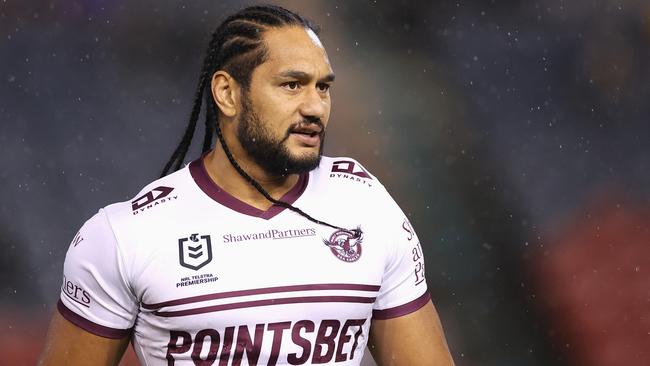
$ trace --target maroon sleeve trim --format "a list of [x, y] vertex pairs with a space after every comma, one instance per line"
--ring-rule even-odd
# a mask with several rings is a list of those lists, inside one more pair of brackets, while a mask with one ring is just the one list
[[414, 300], [402, 305], [395, 307], [387, 309], [377, 310], [373, 310], [373, 314], [372, 318], [375, 319], [384, 320], [403, 316], [409, 314], [418, 310], [428, 303], [431, 298], [428, 291], [422, 295]]
[[103, 326], [92, 322], [84, 318], [67, 308], [59, 298], [57, 305], [58, 312], [66, 319], [75, 325], [95, 335], [106, 338], [117, 339], [121, 339], [130, 335], [132, 331], [132, 328], [126, 329], [117, 329]]

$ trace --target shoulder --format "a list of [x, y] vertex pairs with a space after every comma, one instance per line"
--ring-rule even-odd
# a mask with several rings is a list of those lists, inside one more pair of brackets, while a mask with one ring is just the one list
[[383, 186], [378, 179], [360, 162], [350, 157], [331, 157], [323, 156], [318, 168], [313, 173], [313, 177], [317, 183], [329, 186], [332, 188], [336, 187], [347, 188], [355, 191], [359, 189], [374, 192], [385, 190]]
[[387, 213], [400, 211], [397, 204], [384, 186], [376, 176], [358, 160], [348, 157], [328, 157], [324, 156], [318, 168], [312, 172], [309, 184], [309, 190], [310, 194], [317, 196], [321, 202], [335, 202], [346, 205], [348, 211], [357, 214], [366, 214], [370, 212], [383, 212], [382, 217], [391, 216]]
[[183, 198], [188, 198], [192, 191], [192, 179], [187, 166], [171, 174], [153, 181], [143, 187], [128, 200], [107, 205], [103, 210], [112, 226], [118, 226], [126, 221], [141, 223], [169, 213], [169, 210], [173, 210]]
[[315, 190], [320, 194], [337, 201], [343, 199], [350, 203], [365, 204], [366, 207], [381, 210], [386, 213], [391, 212], [401, 215], [401, 210], [394, 199], [386, 188], [376, 176], [358, 160], [350, 157], [329, 157], [323, 156], [318, 168], [313, 173]]

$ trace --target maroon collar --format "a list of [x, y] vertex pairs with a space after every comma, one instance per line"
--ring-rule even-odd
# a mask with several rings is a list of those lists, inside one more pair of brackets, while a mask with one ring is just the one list
[[[189, 163], [189, 170], [192, 177], [201, 190], [214, 200], [223, 205], [231, 209], [240, 213], [269, 220], [286, 209], [275, 204], [265, 211], [261, 210], [242, 201], [231, 195], [216, 184], [210, 177], [207, 171], [202, 157]], [[306, 188], [308, 183], [309, 176], [308, 172], [300, 175], [297, 183], [279, 200], [292, 204], [299, 198]]]

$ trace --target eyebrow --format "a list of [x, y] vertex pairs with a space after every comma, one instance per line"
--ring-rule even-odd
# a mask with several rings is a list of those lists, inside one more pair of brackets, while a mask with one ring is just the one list
[[[281, 73], [280, 74], [281, 77], [294, 78], [302, 81], [311, 79], [311, 75], [305, 72], [294, 70], [288, 70]], [[335, 78], [335, 76], [333, 73], [329, 73], [329, 74], [318, 80], [318, 82], [333, 82]]]

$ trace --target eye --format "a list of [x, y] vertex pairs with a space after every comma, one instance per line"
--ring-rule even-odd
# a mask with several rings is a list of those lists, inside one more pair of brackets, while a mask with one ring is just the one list
[[294, 91], [298, 89], [300, 85], [299, 84], [297, 81], [290, 81], [292, 82], [287, 82], [282, 84], [282, 87]]
[[320, 83], [317, 85], [317, 89], [322, 92], [326, 92], [329, 91], [330, 87], [330, 85], [326, 83]]

